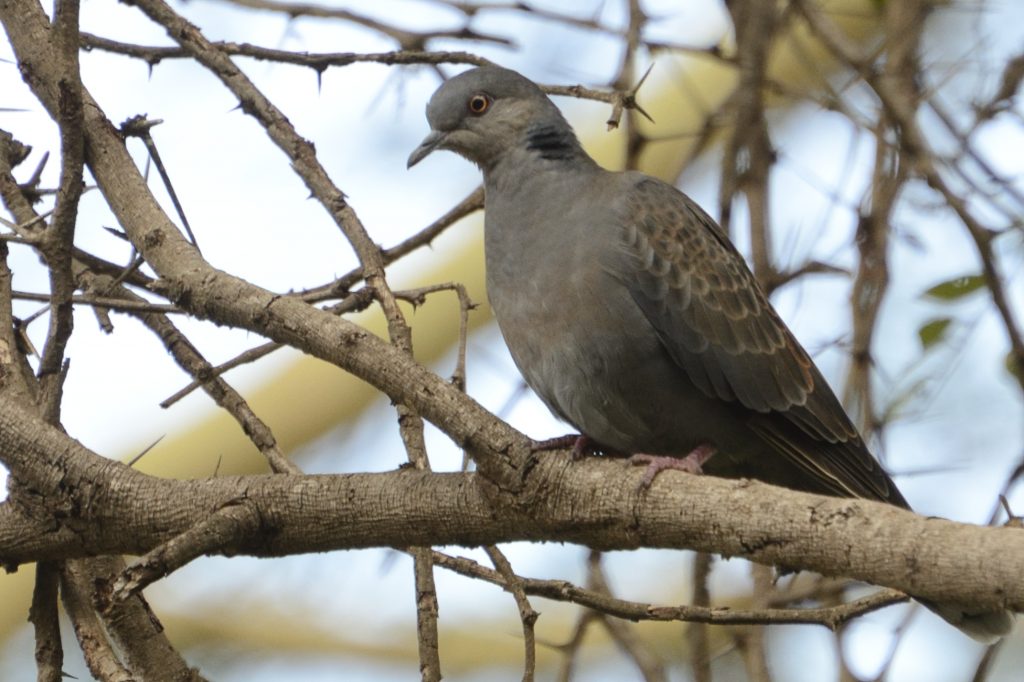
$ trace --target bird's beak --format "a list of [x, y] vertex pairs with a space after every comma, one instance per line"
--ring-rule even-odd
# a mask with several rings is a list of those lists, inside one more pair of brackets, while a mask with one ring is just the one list
[[423, 140], [419, 146], [412, 152], [407, 161], [407, 168], [410, 168], [422, 160], [441, 145], [446, 140], [446, 134], [439, 131], [431, 131]]

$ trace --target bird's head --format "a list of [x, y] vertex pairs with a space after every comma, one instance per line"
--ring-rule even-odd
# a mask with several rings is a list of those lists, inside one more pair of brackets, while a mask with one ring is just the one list
[[408, 167], [415, 165], [435, 150], [444, 149], [455, 152], [485, 169], [493, 166], [507, 150], [528, 144], [531, 131], [551, 128], [576, 142], [571, 130], [559, 111], [536, 84], [514, 71], [495, 66], [484, 66], [461, 73], [445, 82], [430, 99], [426, 112], [431, 131], [409, 157]]

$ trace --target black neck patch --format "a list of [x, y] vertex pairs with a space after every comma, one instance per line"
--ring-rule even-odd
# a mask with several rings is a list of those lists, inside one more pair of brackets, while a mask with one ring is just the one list
[[565, 160], [573, 158], [578, 154], [580, 147], [575, 135], [566, 127], [548, 124], [534, 126], [528, 129], [526, 135], [526, 146], [528, 150], [537, 152], [542, 159], [551, 160]]

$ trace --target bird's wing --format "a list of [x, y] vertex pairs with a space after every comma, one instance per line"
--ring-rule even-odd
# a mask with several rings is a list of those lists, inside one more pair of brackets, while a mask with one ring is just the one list
[[673, 186], [645, 177], [632, 186], [625, 203], [620, 257], [612, 273], [629, 288], [630, 294], [655, 329], [667, 351], [698, 388], [708, 396], [740, 404], [753, 411], [749, 424], [771, 445], [828, 490], [840, 495], [873, 498], [905, 505], [902, 497], [866, 448], [857, 431], [811, 359], [779, 317], [737, 250], [710, 216]]

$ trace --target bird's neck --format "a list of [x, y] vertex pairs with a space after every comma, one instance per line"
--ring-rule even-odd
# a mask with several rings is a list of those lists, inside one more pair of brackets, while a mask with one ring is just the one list
[[570, 127], [564, 121], [532, 125], [524, 131], [521, 141], [490, 164], [482, 165], [486, 186], [511, 194], [532, 193], [540, 186], [548, 186], [600, 169], [584, 150]]
[[541, 161], [573, 161], [587, 156], [572, 130], [562, 122], [533, 125], [526, 129], [524, 136], [524, 147], [526, 151]]

